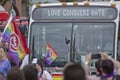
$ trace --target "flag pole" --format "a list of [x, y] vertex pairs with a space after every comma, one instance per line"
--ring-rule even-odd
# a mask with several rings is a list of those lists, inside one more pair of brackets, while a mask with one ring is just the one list
[[0, 38], [0, 42], [1, 42], [3, 38], [2, 37], [2, 36], [5, 32], [7, 28], [11, 22], [13, 17], [13, 16], [12, 12], [11, 14], [5, 27], [3, 32], [2, 33], [1, 37]]

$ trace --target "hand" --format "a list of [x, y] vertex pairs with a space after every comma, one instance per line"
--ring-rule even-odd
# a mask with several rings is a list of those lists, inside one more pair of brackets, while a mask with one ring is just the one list
[[46, 80], [48, 79], [43, 77], [38, 80]]
[[86, 61], [89, 61], [87, 62], [91, 61], [91, 56], [92, 56], [90, 52], [86, 57]]
[[42, 78], [42, 80], [47, 80], [45, 73], [43, 73]]
[[99, 53], [101, 54], [101, 59], [109, 59], [109, 55], [107, 53], [103, 52]]

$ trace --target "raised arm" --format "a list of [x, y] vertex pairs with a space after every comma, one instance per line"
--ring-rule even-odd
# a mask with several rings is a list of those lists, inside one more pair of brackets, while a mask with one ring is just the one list
[[89, 67], [89, 63], [91, 60], [91, 53], [89, 53], [86, 57], [85, 61], [84, 68], [86, 75], [89, 75], [90, 70]]

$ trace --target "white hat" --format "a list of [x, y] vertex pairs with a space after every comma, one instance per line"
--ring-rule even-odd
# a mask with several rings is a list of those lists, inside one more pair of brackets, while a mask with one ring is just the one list
[[33, 58], [32, 63], [35, 64], [37, 63], [37, 58]]

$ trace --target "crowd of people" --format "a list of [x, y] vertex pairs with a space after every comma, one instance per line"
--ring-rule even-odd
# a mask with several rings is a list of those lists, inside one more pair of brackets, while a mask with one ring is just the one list
[[106, 53], [100, 53], [101, 57], [100, 59], [96, 60], [95, 65], [96, 71], [96, 75], [90, 75], [90, 69], [89, 64], [92, 59], [92, 55], [91, 53], [86, 56], [86, 61], [84, 67], [84, 68], [79, 64], [74, 63], [67, 65], [64, 69], [63, 76], [63, 80], [120, 80], [120, 74], [119, 76], [120, 72], [119, 72], [120, 70], [120, 62], [114, 59]]
[[6, 56], [6, 54], [2, 48], [0, 48], [0, 80], [52, 80], [52, 77], [50, 73], [43, 69], [43, 67], [41, 63], [41, 60], [36, 58], [36, 62], [34, 59], [34, 61], [32, 64], [28, 64], [24, 66], [21, 68], [18, 66], [11, 66], [10, 62]]
[[[82, 64], [74, 63], [70, 63], [66, 64], [63, 70], [63, 80], [120, 80], [120, 62], [114, 59], [106, 53], [102, 52], [103, 53], [99, 53], [101, 57], [95, 61], [95, 67], [96, 73], [95, 75], [91, 75], [90, 72], [90, 67], [89, 65], [92, 61], [92, 53], [90, 53], [87, 55], [86, 56], [84, 66], [80, 65]], [[9, 57], [3, 48], [0, 48], [0, 80], [53, 80], [51, 75], [48, 71], [43, 69], [43, 67], [42, 63], [40, 59], [35, 58], [31, 64], [27, 64], [27, 65], [21, 67], [17, 66], [12, 66], [9, 59], [7, 58]]]

